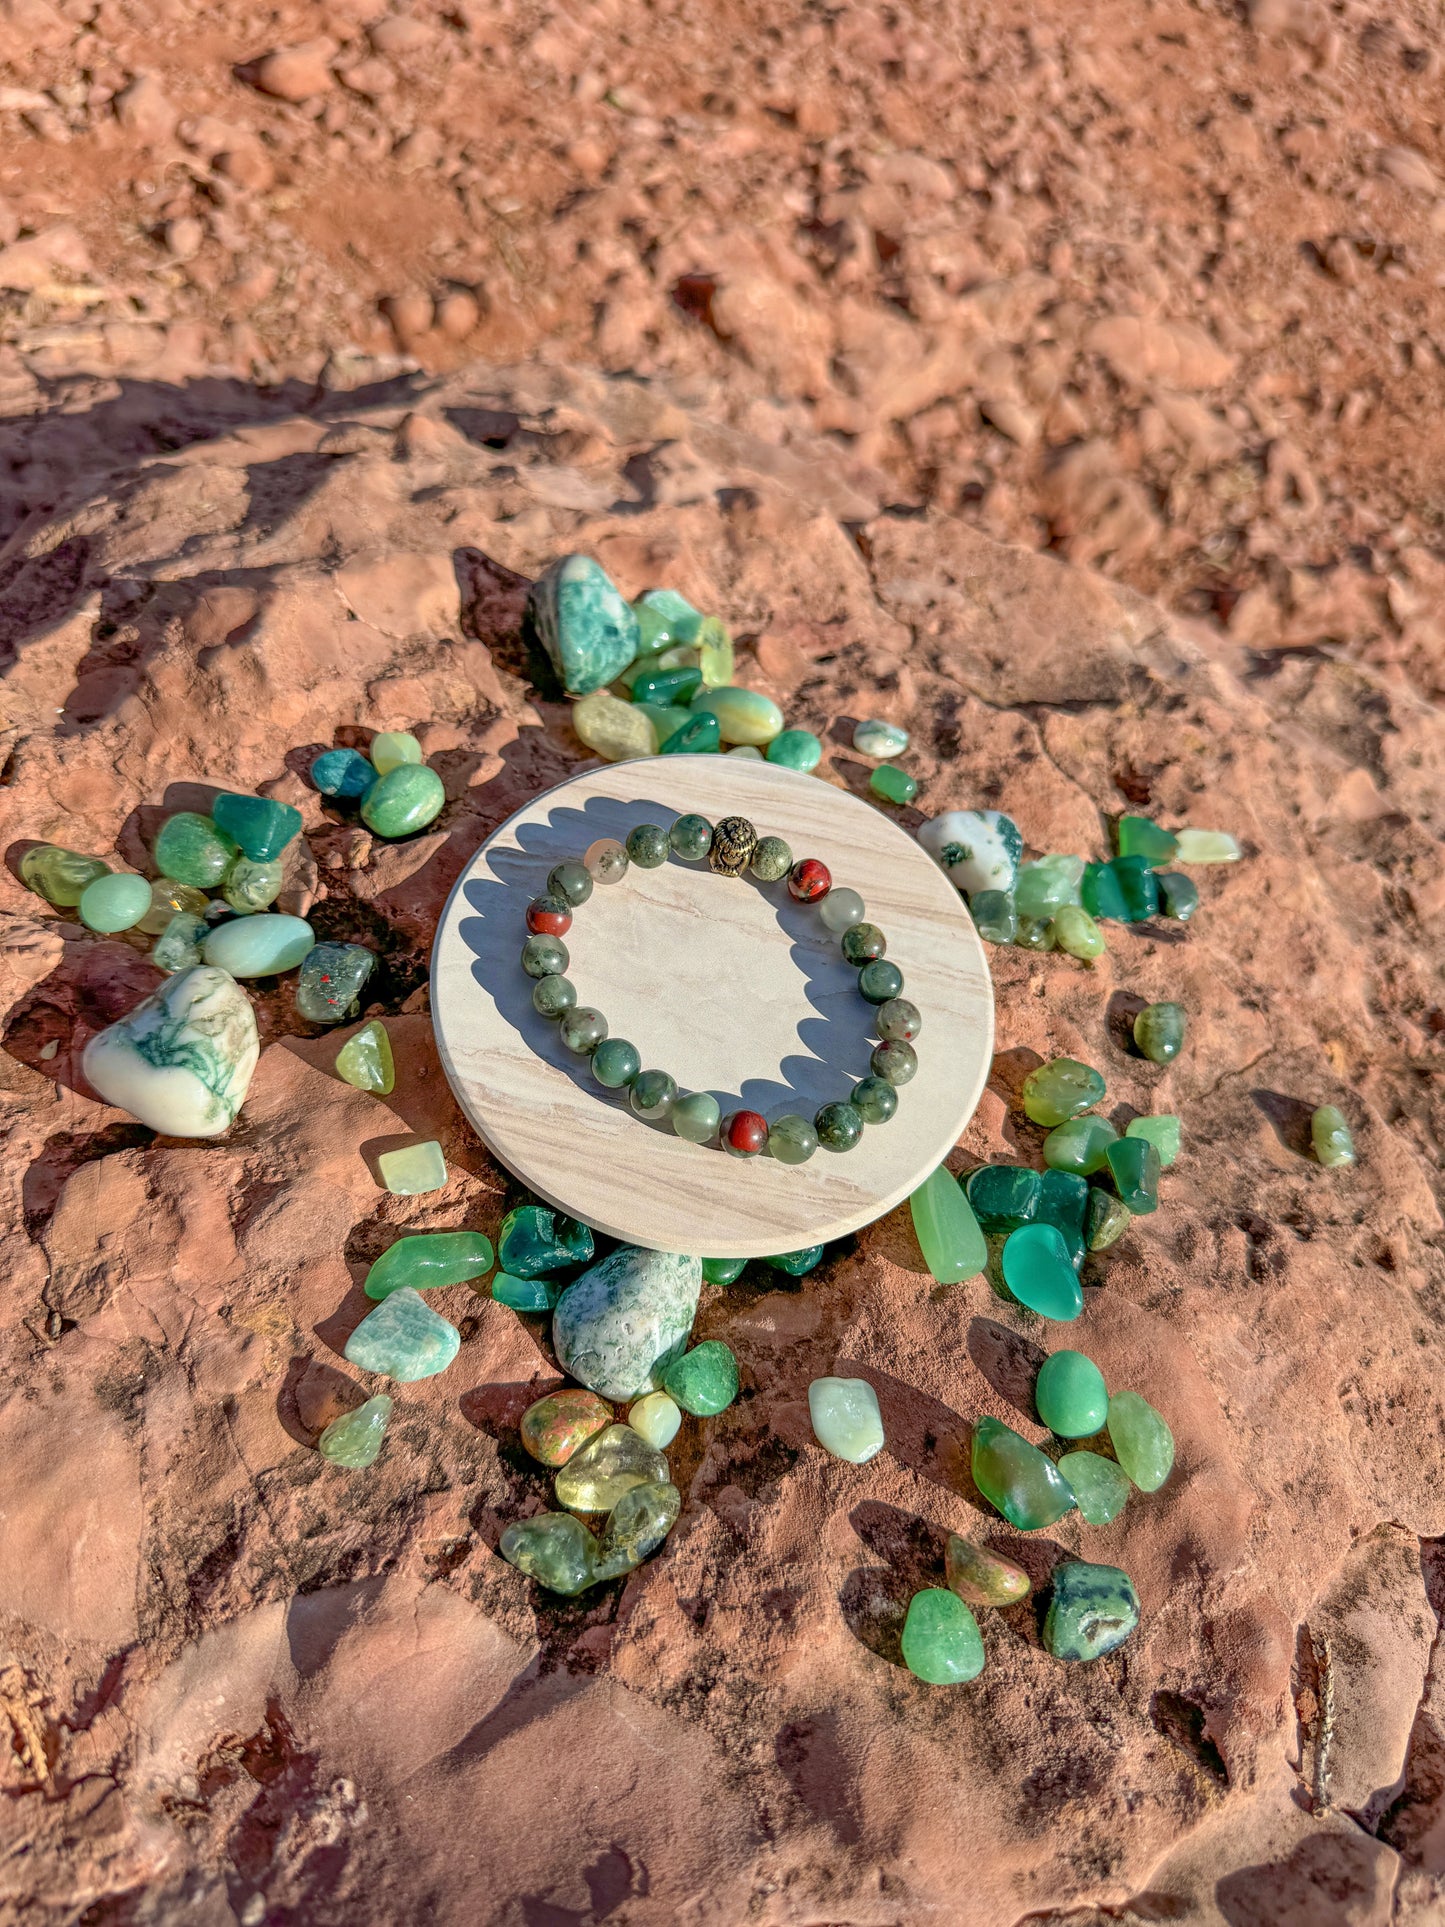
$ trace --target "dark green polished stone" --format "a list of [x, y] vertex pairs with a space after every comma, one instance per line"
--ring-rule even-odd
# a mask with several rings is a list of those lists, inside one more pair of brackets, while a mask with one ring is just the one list
[[1033, 1220], [1037, 1208], [1041, 1186], [1041, 1174], [1027, 1167], [1003, 1164], [981, 1167], [970, 1174], [964, 1187], [983, 1231], [993, 1234], [1005, 1233]]

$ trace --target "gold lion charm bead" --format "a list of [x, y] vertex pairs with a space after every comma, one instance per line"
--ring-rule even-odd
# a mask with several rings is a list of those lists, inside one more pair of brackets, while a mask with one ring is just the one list
[[709, 862], [712, 870], [720, 875], [737, 876], [746, 874], [758, 844], [758, 834], [753, 824], [741, 815], [721, 819], [715, 826], [709, 851]]

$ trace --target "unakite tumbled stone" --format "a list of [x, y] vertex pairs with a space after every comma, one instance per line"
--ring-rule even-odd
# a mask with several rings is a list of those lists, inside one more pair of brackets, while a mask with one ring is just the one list
[[767, 1148], [770, 1156], [787, 1165], [796, 1165], [807, 1161], [818, 1150], [818, 1134], [811, 1121], [800, 1115], [790, 1113], [776, 1119], [770, 1124]]
[[151, 902], [150, 908], [137, 927], [143, 933], [155, 936], [162, 934], [176, 915], [183, 913], [204, 919], [210, 907], [210, 900], [204, 891], [161, 876], [150, 883]]
[[233, 862], [224, 879], [223, 893], [226, 903], [240, 915], [254, 914], [267, 908], [279, 896], [284, 880], [284, 867], [280, 860], [257, 861], [241, 855]]
[[150, 959], [158, 968], [170, 975], [202, 963], [203, 944], [210, 927], [204, 917], [181, 911], [172, 917], [154, 944]]
[[361, 992], [376, 963], [375, 953], [362, 945], [344, 943], [319, 943], [303, 959], [296, 991], [296, 1003], [299, 1014], [311, 1021], [334, 1024], [343, 1022], [353, 1013]]
[[1095, 1070], [1076, 1060], [1060, 1057], [1032, 1070], [1025, 1079], [1022, 1089], [1023, 1106], [1027, 1116], [1036, 1124], [1051, 1129], [1097, 1105], [1106, 1095], [1105, 1079]]
[[441, 777], [427, 765], [401, 764], [379, 777], [362, 798], [361, 815], [366, 825], [378, 835], [390, 839], [409, 836], [432, 822], [440, 812], [445, 801], [445, 790]]
[[559, 1300], [562, 1287], [560, 1283], [543, 1278], [521, 1279], [499, 1269], [492, 1279], [490, 1289], [493, 1300], [519, 1313], [528, 1314], [544, 1314], [552, 1312]]
[[1121, 1391], [1110, 1396], [1107, 1422], [1109, 1435], [1117, 1460], [1135, 1486], [1146, 1492], [1153, 1492], [1165, 1483], [1173, 1466], [1175, 1447], [1172, 1432], [1161, 1414], [1137, 1392]]
[[813, 732], [799, 728], [782, 729], [767, 746], [765, 760], [804, 773], [810, 772], [818, 766], [822, 756], [822, 743]]
[[909, 732], [900, 726], [876, 719], [865, 719], [855, 726], [852, 742], [855, 749], [861, 754], [877, 758], [888, 758], [902, 754], [908, 747], [910, 739]]
[[689, 1142], [703, 1144], [709, 1142], [717, 1133], [721, 1119], [721, 1108], [718, 1102], [709, 1092], [695, 1092], [682, 1094], [675, 1101], [670, 1114], [670, 1120], [675, 1134]]
[[1084, 1115], [1067, 1120], [1053, 1129], [1044, 1141], [1043, 1154], [1046, 1163], [1053, 1169], [1089, 1175], [1105, 1167], [1107, 1146], [1120, 1134], [1107, 1120], [1093, 1115]]
[[1082, 877], [1085, 865], [1083, 857], [1055, 853], [1020, 867], [1013, 884], [1013, 894], [1019, 917], [1050, 918], [1061, 905], [1079, 903]]
[[724, 1287], [732, 1284], [742, 1274], [748, 1260], [740, 1258], [707, 1258], [702, 1261], [703, 1280], [710, 1284]]
[[1133, 1026], [1134, 1041], [1144, 1056], [1157, 1063], [1168, 1063], [1178, 1056], [1185, 1038], [1187, 1015], [1182, 1005], [1170, 1002], [1149, 1004], [1136, 1015]]
[[1018, 926], [1017, 909], [1011, 892], [1000, 890], [986, 890], [975, 893], [969, 900], [969, 910], [980, 936], [994, 944], [1012, 944], [1016, 938]]
[[911, 1216], [922, 1255], [931, 1275], [941, 1284], [951, 1284], [979, 1274], [987, 1263], [987, 1244], [972, 1206], [956, 1178], [941, 1165], [915, 1190], [910, 1199]]
[[512, 1523], [505, 1528], [499, 1540], [499, 1551], [508, 1562], [546, 1588], [566, 1597], [575, 1596], [596, 1582], [596, 1565], [599, 1549], [595, 1536], [580, 1520], [565, 1512], [546, 1513]]
[[687, 723], [670, 735], [661, 746], [660, 753], [667, 755], [713, 753], [719, 751], [721, 740], [720, 727], [716, 716], [708, 712], [698, 713], [694, 712]]
[[1024, 1569], [1011, 1560], [956, 1533], [950, 1533], [947, 1542], [945, 1564], [948, 1587], [970, 1606], [1006, 1607], [1028, 1596], [1032, 1582]]
[[89, 1040], [82, 1059], [83, 1072], [98, 1095], [163, 1135], [209, 1138], [229, 1128], [244, 1098], [260, 1051], [253, 1008], [247, 996], [226, 972], [203, 965], [180, 971], [119, 1020]]
[[1159, 891], [1157, 879], [1152, 868], [1144, 858], [1135, 856], [1113, 858], [1110, 867], [1118, 883], [1123, 903], [1123, 920], [1131, 922], [1147, 920], [1159, 912]]
[[591, 1391], [568, 1388], [547, 1395], [531, 1404], [522, 1416], [519, 1430], [523, 1446], [534, 1459], [550, 1467], [562, 1466], [589, 1440], [614, 1422], [611, 1407]]
[[81, 922], [97, 933], [110, 934], [137, 926], [152, 906], [150, 886], [146, 879], [132, 873], [121, 872], [99, 876], [86, 886], [79, 900], [78, 911]]
[[881, 1451], [885, 1441], [881, 1414], [876, 1393], [867, 1381], [854, 1378], [824, 1377], [811, 1381], [808, 1392], [810, 1417], [815, 1436], [824, 1449], [849, 1463], [867, 1463]]
[[630, 1407], [626, 1420], [653, 1449], [663, 1450], [670, 1444], [680, 1428], [682, 1414], [678, 1403], [663, 1390], [647, 1394]]
[[374, 736], [369, 746], [369, 758], [376, 771], [381, 775], [403, 764], [420, 764], [423, 760], [422, 748], [415, 734], [404, 731], [383, 731]]
[[1011, 891], [1023, 851], [1023, 837], [1012, 819], [995, 810], [948, 812], [921, 826], [917, 833], [919, 843], [948, 874], [956, 888], [968, 895], [991, 890]]
[[1120, 1199], [1133, 1215], [1144, 1215], [1157, 1210], [1160, 1160], [1157, 1148], [1146, 1139], [1126, 1136], [1110, 1145], [1106, 1153], [1108, 1165]]
[[669, 1362], [682, 1351], [694, 1320], [703, 1277], [700, 1258], [622, 1246], [588, 1270], [564, 1292], [553, 1320], [553, 1346], [562, 1369], [605, 1397], [629, 1400], [654, 1387]]
[[1311, 1120], [1311, 1136], [1314, 1153], [1319, 1163], [1329, 1169], [1352, 1165], [1355, 1160], [1353, 1135], [1347, 1120], [1341, 1110], [1332, 1104], [1315, 1108]]
[[966, 1193], [982, 1231], [994, 1234], [1010, 1231], [1034, 1218], [1040, 1193], [1041, 1175], [1030, 1168], [1012, 1165], [993, 1165], [978, 1168], [966, 1179]]
[[610, 1512], [626, 1492], [641, 1484], [668, 1481], [667, 1459], [627, 1425], [614, 1422], [586, 1441], [558, 1470], [554, 1487], [558, 1503], [570, 1512]]
[[1173, 1113], [1136, 1117], [1127, 1126], [1125, 1136], [1133, 1138], [1141, 1138], [1153, 1144], [1159, 1155], [1161, 1166], [1168, 1167], [1176, 1161], [1181, 1147], [1181, 1119]]
[[1180, 921], [1189, 921], [1199, 906], [1199, 890], [1191, 879], [1179, 873], [1165, 872], [1158, 875], [1161, 916]]
[[352, 1332], [344, 1348], [347, 1360], [362, 1369], [387, 1375], [401, 1382], [411, 1382], [440, 1373], [453, 1361], [460, 1346], [460, 1336], [456, 1328], [434, 1311], [413, 1288], [402, 1286], [388, 1295]]
[[221, 793], [212, 807], [212, 820], [216, 827], [235, 842], [245, 856], [255, 862], [265, 862], [278, 858], [302, 827], [302, 814], [292, 805], [273, 799], [233, 793]]
[[886, 763], [874, 768], [869, 779], [869, 787], [872, 793], [889, 802], [902, 806], [913, 802], [918, 792], [918, 781], [909, 773], [893, 764]]
[[353, 748], [336, 748], [322, 753], [310, 764], [310, 778], [317, 790], [327, 796], [344, 799], [359, 799], [376, 780], [378, 772], [363, 753]]
[[588, 1263], [594, 1255], [595, 1243], [591, 1228], [544, 1205], [517, 1205], [503, 1217], [498, 1236], [498, 1263], [516, 1277], [533, 1278]]
[[793, 1277], [800, 1277], [808, 1274], [820, 1264], [825, 1254], [826, 1247], [821, 1244], [786, 1253], [767, 1256], [762, 1261], [771, 1268]]
[[640, 652], [641, 636], [637, 617], [599, 563], [586, 555], [572, 554], [556, 560], [534, 584], [528, 598], [527, 614], [537, 639], [569, 695], [584, 695], [616, 680]]
[[739, 1387], [737, 1360], [731, 1349], [720, 1341], [707, 1339], [667, 1366], [662, 1373], [662, 1387], [683, 1410], [700, 1417], [712, 1416], [726, 1409], [737, 1398]]
[[1016, 1432], [992, 1417], [984, 1417], [975, 1425], [972, 1446], [971, 1469], [976, 1488], [1016, 1529], [1033, 1531], [1054, 1523], [1074, 1507], [1074, 1496], [1050, 1459]]
[[1095, 918], [1119, 921], [1127, 921], [1127, 906], [1121, 882], [1110, 861], [1086, 863], [1081, 885], [1081, 903], [1086, 912]]
[[1186, 828], [1177, 833], [1177, 861], [1187, 864], [1206, 864], [1238, 861], [1243, 853], [1237, 839], [1230, 833]]
[[1100, 926], [1090, 914], [1078, 905], [1066, 904], [1055, 909], [1052, 918], [1053, 931], [1057, 948], [1084, 961], [1091, 961], [1103, 953], [1107, 947], [1105, 936]]
[[734, 685], [709, 689], [693, 703], [694, 713], [712, 715], [717, 721], [722, 741], [728, 744], [766, 746], [783, 730], [784, 714], [775, 701], [761, 693]]
[[924, 1683], [943, 1685], [965, 1683], [979, 1676], [985, 1665], [985, 1650], [977, 1622], [968, 1606], [951, 1590], [930, 1587], [915, 1594], [910, 1602], [901, 1637], [902, 1656], [909, 1670]]
[[157, 868], [165, 875], [199, 888], [208, 889], [218, 886], [239, 852], [239, 846], [208, 817], [192, 812], [178, 812], [163, 823], [153, 847]]
[[382, 1095], [389, 1095], [395, 1087], [395, 1069], [389, 1038], [384, 1026], [374, 1018], [361, 1027], [339, 1050], [334, 1063], [338, 1076], [356, 1088]]
[[1074, 1173], [1050, 1168], [1041, 1173], [1039, 1194], [1034, 1214], [1034, 1223], [1052, 1225], [1063, 1237], [1072, 1262], [1077, 1266], [1082, 1254], [1089, 1188], [1085, 1179]]
[[448, 1180], [444, 1155], [438, 1141], [430, 1140], [378, 1154], [377, 1164], [383, 1186], [394, 1195], [419, 1195], [444, 1188]]
[[1005, 1284], [1017, 1301], [1051, 1320], [1067, 1322], [1077, 1318], [1083, 1309], [1082, 1294], [1067, 1243], [1058, 1229], [1050, 1224], [1036, 1223], [1022, 1226], [1008, 1235], [1001, 1254], [1001, 1268]]
[[318, 1449], [321, 1455], [334, 1463], [350, 1469], [362, 1469], [371, 1465], [379, 1455], [386, 1426], [393, 1407], [393, 1400], [386, 1394], [376, 1394], [358, 1407], [334, 1420], [323, 1430], [318, 1441]]
[[620, 1498], [613, 1509], [600, 1536], [596, 1572], [598, 1579], [613, 1579], [633, 1570], [661, 1546], [681, 1512], [681, 1493], [670, 1481], [663, 1479], [634, 1486]]
[[1108, 1248], [1119, 1238], [1128, 1227], [1133, 1215], [1118, 1197], [1098, 1187], [1094, 1187], [1090, 1190], [1086, 1213], [1084, 1236], [1087, 1250], [1095, 1252]]
[[21, 876], [26, 886], [57, 908], [75, 907], [87, 885], [108, 872], [109, 866], [101, 859], [70, 851], [54, 844], [36, 844], [26, 851], [20, 861]]
[[227, 971], [234, 978], [247, 979], [283, 973], [299, 965], [316, 943], [311, 925], [302, 918], [268, 912], [236, 919], [214, 926], [206, 940], [203, 953], [207, 964]]
[[1119, 856], [1139, 856], [1156, 868], [1173, 859], [1178, 849], [1178, 838], [1148, 818], [1124, 813], [1118, 820], [1116, 827], [1116, 845]]
[[1093, 1451], [1075, 1451], [1062, 1456], [1058, 1462], [1059, 1469], [1073, 1490], [1081, 1517], [1089, 1524], [1098, 1526], [1109, 1524], [1123, 1511], [1131, 1491], [1130, 1481], [1115, 1461]]
[[1064, 1438], [1092, 1437], [1103, 1429], [1108, 1415], [1109, 1400], [1105, 1378], [1093, 1360], [1075, 1350], [1059, 1350], [1046, 1359], [1035, 1382], [1034, 1396], [1039, 1418], [1055, 1435]]
[[403, 1286], [420, 1291], [451, 1286], [479, 1277], [492, 1266], [494, 1253], [490, 1239], [480, 1231], [458, 1231], [412, 1234], [398, 1239], [371, 1265], [363, 1286], [367, 1296], [380, 1301]]
[[1093, 1661], [1120, 1647], [1139, 1622], [1139, 1602], [1132, 1582], [1121, 1569], [1079, 1561], [1066, 1563], [1055, 1569], [1053, 1591], [1044, 1626], [1044, 1643], [1053, 1657], [1065, 1661]]

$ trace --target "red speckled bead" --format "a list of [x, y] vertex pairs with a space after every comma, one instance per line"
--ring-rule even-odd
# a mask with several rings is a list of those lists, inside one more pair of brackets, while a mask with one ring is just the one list
[[795, 864], [789, 873], [787, 886], [790, 894], [796, 901], [812, 903], [818, 902], [829, 893], [832, 883], [830, 872], [822, 862], [816, 859], [802, 859]]
[[570, 928], [573, 920], [570, 908], [564, 899], [558, 896], [544, 895], [531, 900], [526, 913], [526, 925], [530, 933], [560, 937], [565, 935]]
[[738, 1157], [748, 1157], [760, 1154], [766, 1147], [768, 1135], [767, 1121], [761, 1114], [750, 1110], [739, 1110], [724, 1119], [720, 1132], [720, 1140], [725, 1150]]

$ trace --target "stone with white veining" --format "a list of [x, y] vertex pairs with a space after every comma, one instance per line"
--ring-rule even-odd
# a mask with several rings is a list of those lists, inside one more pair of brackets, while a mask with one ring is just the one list
[[563, 1370], [607, 1399], [631, 1400], [660, 1382], [661, 1369], [680, 1353], [692, 1328], [702, 1282], [701, 1258], [622, 1246], [582, 1275], [563, 1292], [553, 1318], [553, 1345]]
[[167, 983], [86, 1045], [83, 1072], [99, 1096], [162, 1134], [186, 1137], [212, 1137], [228, 1129], [244, 1099], [260, 1050], [252, 1003], [234, 979], [220, 968], [200, 964], [177, 972]]

